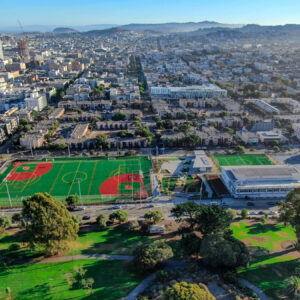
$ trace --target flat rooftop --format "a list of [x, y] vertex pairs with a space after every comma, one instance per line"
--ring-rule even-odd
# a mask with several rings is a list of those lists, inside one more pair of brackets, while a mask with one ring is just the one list
[[297, 168], [293, 166], [283, 165], [267, 165], [269, 166], [263, 165], [265, 166], [242, 166], [232, 167], [228, 166], [223, 168], [227, 173], [233, 180], [260, 179], [290, 179], [294, 178], [295, 179], [300, 180], [300, 172]]

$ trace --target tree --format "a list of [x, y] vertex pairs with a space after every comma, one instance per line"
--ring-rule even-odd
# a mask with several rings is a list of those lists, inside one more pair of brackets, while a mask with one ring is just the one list
[[231, 236], [226, 236], [226, 238], [221, 234], [212, 234], [204, 237], [201, 244], [200, 253], [202, 257], [205, 264], [210, 266], [220, 268], [235, 269], [239, 267], [246, 267], [249, 262], [249, 253], [247, 248], [245, 244]]
[[107, 224], [108, 218], [106, 214], [99, 214], [96, 219], [96, 223], [98, 226], [100, 230], [105, 230], [107, 226]]
[[210, 206], [202, 206], [202, 208], [200, 212], [196, 214], [196, 222], [198, 230], [204, 235], [212, 234], [217, 233], [223, 233], [227, 230], [228, 230], [230, 225], [232, 221], [232, 217], [227, 211], [220, 207], [216, 205], [212, 205]]
[[297, 188], [288, 193], [288, 194], [285, 202], [281, 202], [279, 212], [281, 221], [283, 221], [285, 225], [289, 224], [295, 229], [297, 240], [296, 248], [299, 250], [300, 248], [300, 188]]
[[157, 223], [159, 221], [163, 218], [163, 214], [161, 210], [149, 210], [146, 214], [145, 212], [144, 218], [153, 222], [153, 223]]
[[30, 247], [35, 249], [38, 245], [44, 247], [47, 254], [55, 254], [62, 250], [68, 249], [68, 242], [78, 239], [77, 233], [79, 229], [79, 225], [73, 221], [71, 215], [64, 205], [53, 197], [46, 193], [37, 193], [23, 201], [23, 206], [22, 215], [30, 222], [25, 223], [26, 237]]
[[299, 300], [300, 298], [300, 278], [297, 276], [290, 276], [284, 281], [285, 287], [285, 291], [288, 297], [288, 299]]
[[15, 224], [17, 224], [21, 222], [21, 214], [17, 213], [16, 213], [12, 215], [12, 222]]
[[128, 221], [128, 213], [125, 211], [121, 209], [117, 211], [112, 213], [111, 215], [110, 213], [109, 220], [113, 222], [116, 220], [120, 223], [124, 223]]
[[11, 226], [11, 219], [7, 216], [1, 216], [0, 219], [0, 233], [1, 235], [4, 231], [6, 229]]
[[245, 147], [241, 145], [238, 145], [236, 148], [237, 152], [241, 153], [245, 153]]
[[72, 215], [72, 220], [79, 225], [81, 225], [82, 221], [82, 217], [78, 215]]
[[190, 228], [193, 229], [196, 224], [197, 221], [196, 220], [197, 214], [202, 210], [202, 206], [201, 206], [194, 202], [184, 202], [186, 203], [179, 204], [174, 208], [171, 211], [171, 212], [175, 217], [177, 222], [181, 222], [184, 220], [190, 224]]
[[119, 112], [115, 114], [114, 115], [112, 118], [113, 121], [124, 121], [127, 117], [127, 115], [125, 113]]
[[228, 210], [227, 208], [227, 213], [230, 215], [232, 220], [236, 219], [237, 217], [237, 213], [235, 209], [233, 209], [229, 208]]
[[96, 137], [96, 144], [97, 148], [106, 149], [108, 146], [107, 136], [104, 134], [100, 134], [100, 135]]
[[170, 258], [173, 257], [173, 252], [171, 247], [165, 243], [159, 241], [148, 244], [144, 244], [140, 245], [135, 249], [134, 254], [134, 261], [136, 266], [140, 269], [144, 271], [149, 271], [154, 269], [158, 267], [161, 263]]
[[181, 283], [176, 283], [171, 287], [167, 287], [167, 288], [164, 294], [164, 299], [167, 300], [215, 300], [215, 298], [204, 284], [198, 284], [194, 283], [180, 282]]
[[248, 217], [248, 210], [245, 208], [243, 208], [241, 212], [241, 215], [242, 219], [247, 219]]
[[201, 242], [202, 241], [200, 237], [194, 232], [190, 232], [186, 233], [183, 233], [181, 241], [181, 244], [186, 253], [190, 255], [199, 255], [200, 252]]
[[72, 206], [79, 202], [79, 198], [78, 195], [69, 195], [66, 199], [66, 204], [67, 202], [68, 206]]

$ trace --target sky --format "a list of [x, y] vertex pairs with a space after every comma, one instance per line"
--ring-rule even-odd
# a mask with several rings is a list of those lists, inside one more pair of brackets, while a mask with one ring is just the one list
[[300, 0], [0, 0], [0, 26], [18, 26], [18, 19], [25, 25], [65, 25], [74, 26], [98, 24], [110, 24], [149, 23], [184, 22], [197, 22], [206, 20], [234, 24], [248, 24], [277, 25], [295, 23], [300, 24]]

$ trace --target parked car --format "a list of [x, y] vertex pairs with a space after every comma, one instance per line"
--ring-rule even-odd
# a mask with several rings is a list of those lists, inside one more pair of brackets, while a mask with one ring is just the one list
[[121, 209], [121, 206], [120, 205], [116, 205], [111, 208], [113, 209]]
[[277, 215], [279, 213], [276, 211], [271, 211], [270, 210], [269, 215]]
[[88, 216], [83, 216], [82, 220], [90, 220], [91, 217], [87, 215]]

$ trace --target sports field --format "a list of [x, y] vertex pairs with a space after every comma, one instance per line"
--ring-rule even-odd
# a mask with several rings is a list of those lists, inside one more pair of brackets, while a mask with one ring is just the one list
[[[0, 187], [0, 206], [9, 206], [7, 189], [8, 188], [14, 206], [21, 205], [22, 199], [37, 192], [46, 192], [56, 197], [60, 200], [64, 200], [68, 195], [81, 195], [82, 203], [110, 202], [119, 199], [144, 199], [151, 195], [150, 171], [152, 167], [151, 160], [147, 157], [131, 157], [125, 158], [121, 158], [113, 159], [71, 158], [24, 162], [14, 162], [2, 175]], [[5, 181], [7, 181], [7, 187]]]
[[253, 165], [271, 165], [273, 164], [269, 158], [265, 155], [255, 154], [243, 154], [241, 155], [215, 155], [214, 158], [218, 165], [222, 167], [223, 166], [234, 166]]

